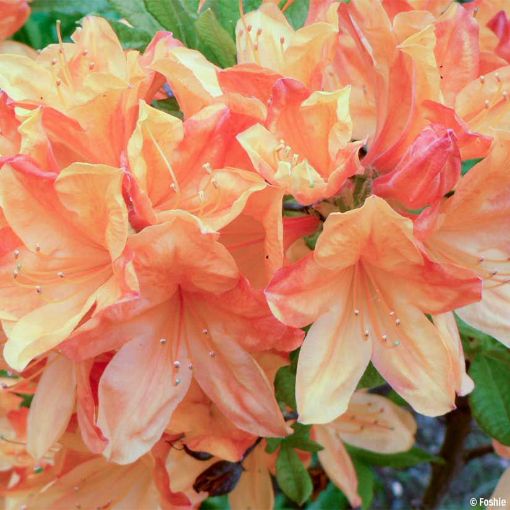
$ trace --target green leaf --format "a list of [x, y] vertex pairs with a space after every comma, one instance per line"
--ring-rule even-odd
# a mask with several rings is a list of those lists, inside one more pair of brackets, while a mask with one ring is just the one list
[[308, 15], [309, 5], [309, 0], [295, 0], [293, 4], [285, 11], [285, 15], [290, 23], [293, 27], [295, 29], [301, 28], [304, 24]]
[[197, 34], [200, 40], [200, 47], [204, 55], [212, 62], [224, 68], [233, 66], [236, 62], [236, 47], [235, 43], [227, 31], [221, 26], [214, 13], [211, 9], [207, 9], [200, 16], [195, 24]]
[[286, 446], [314, 453], [319, 451], [324, 448], [318, 443], [310, 438], [311, 425], [304, 425], [296, 422], [292, 426], [294, 433], [283, 440]]
[[477, 158], [468, 160], [462, 162], [461, 169], [461, 174], [464, 175], [474, 166], [482, 160], [482, 158]]
[[135, 28], [147, 32], [153, 36], [158, 31], [163, 29], [163, 27], [147, 10], [145, 6], [144, 0], [108, 0], [111, 6]]
[[346, 448], [352, 458], [367, 464], [397, 468], [406, 468], [414, 466], [418, 464], [426, 462], [443, 463], [444, 461], [439, 457], [432, 455], [425, 451], [419, 448], [412, 448], [408, 451], [394, 454], [382, 454], [359, 448], [346, 444]]
[[374, 497], [375, 477], [372, 469], [363, 462], [355, 461], [354, 464], [358, 480], [358, 492], [362, 500], [362, 510], [366, 510], [370, 509]]
[[292, 371], [291, 366], [284, 366], [279, 369], [275, 378], [275, 391], [277, 400], [282, 401], [290, 407], [295, 410], [297, 407], [295, 396], [295, 390], [296, 376], [294, 372]]
[[130, 27], [123, 23], [116, 21], [109, 21], [112, 27], [116, 33], [123, 47], [129, 49], [135, 49], [143, 51], [150, 42], [152, 37], [149, 33], [143, 30]]
[[297, 370], [297, 366], [299, 358], [300, 348], [299, 348], [289, 353], [289, 358], [291, 362], [291, 369], [294, 374], [296, 374]]
[[104, 13], [109, 11], [109, 5], [107, 0], [88, 0], [87, 2], [83, 2], [83, 0], [34, 0], [30, 5], [32, 12], [53, 12], [57, 11], [61, 13], [70, 14], [79, 14], [84, 15], [92, 13]]
[[373, 365], [374, 364], [370, 363], [364, 373], [358, 385], [358, 389], [371, 388], [383, 385], [386, 382]]
[[[240, 18], [239, 4], [239, 0], [208, 0], [205, 4], [203, 10], [210, 9], [213, 11], [220, 23], [231, 36], [234, 36], [235, 28], [237, 23]], [[243, 0], [243, 9], [245, 13], [247, 13], [261, 6], [262, 0]]]
[[299, 504], [303, 504], [311, 495], [313, 490], [313, 486], [311, 478], [294, 449], [283, 444], [276, 462], [276, 478], [279, 486], [284, 493], [292, 500]]
[[198, 39], [194, 24], [196, 19], [196, 13], [192, 10], [192, 6], [188, 6], [186, 0], [143, 0], [147, 10], [165, 29], [171, 31], [177, 39], [184, 43], [187, 47], [196, 49], [198, 45]]
[[307, 505], [306, 510], [325, 510], [327, 509], [344, 510], [351, 508], [348, 500], [341, 490], [336, 487], [333, 483], [329, 483], [326, 489], [320, 493], [316, 500]]
[[16, 393], [16, 395], [22, 398], [22, 403], [21, 401], [20, 407], [23, 407], [30, 408], [34, 395], [35, 394], [28, 394], [20, 393]]
[[152, 102], [152, 106], [178, 118], [183, 119], [183, 114], [180, 110], [176, 98], [168, 98], [161, 100], [155, 100]]
[[491, 336], [476, 329], [463, 321], [460, 317], [456, 316], [456, 320], [463, 343], [463, 346], [466, 354], [470, 359], [481, 352], [490, 350], [492, 351], [497, 350], [504, 352], [507, 350], [503, 345]]
[[209, 497], [202, 502], [200, 506], [200, 510], [225, 510], [230, 508], [227, 494], [223, 496]]
[[481, 429], [492, 437], [505, 445], [510, 446], [510, 353], [497, 351], [485, 351], [476, 356], [470, 367], [469, 373], [475, 383], [475, 388], [469, 398], [473, 414]]
[[279, 448], [283, 441], [283, 439], [279, 438], [266, 438], [266, 452], [269, 453], [273, 453]]

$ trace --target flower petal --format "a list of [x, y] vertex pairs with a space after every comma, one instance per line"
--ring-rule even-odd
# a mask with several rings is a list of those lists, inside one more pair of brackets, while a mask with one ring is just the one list
[[28, 414], [27, 449], [36, 460], [41, 459], [48, 450], [58, 440], [65, 430], [71, 417], [75, 403], [76, 379], [73, 362], [58, 354], [54, 354], [48, 358], [47, 365], [39, 382]]

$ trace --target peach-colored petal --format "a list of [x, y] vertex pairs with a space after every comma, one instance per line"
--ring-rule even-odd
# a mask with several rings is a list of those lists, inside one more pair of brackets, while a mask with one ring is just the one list
[[346, 413], [330, 424], [325, 426], [333, 429], [344, 442], [360, 448], [385, 454], [402, 452], [411, 448], [414, 444], [417, 425], [411, 413], [398, 406], [385, 397], [362, 391], [356, 391], [352, 398]]
[[318, 452], [319, 461], [330, 478], [344, 493], [353, 507], [359, 507], [361, 504], [361, 499], [358, 492], [358, 482], [356, 473], [352, 462], [340, 438], [327, 426], [322, 425], [314, 427], [314, 437], [325, 449]]
[[350, 288], [353, 276], [352, 271], [346, 270], [343, 275], [338, 275], [336, 303], [310, 327], [301, 349], [298, 364], [296, 384], [296, 396], [299, 421], [305, 423], [327, 423], [344, 412], [355, 389], [369, 362], [372, 351], [372, 341], [363, 337], [363, 333], [349, 305], [351, 299]]
[[40, 380], [29, 411], [27, 435], [27, 449], [35, 459], [40, 460], [60, 437], [66, 428], [73, 412], [75, 401], [76, 378], [73, 363], [64, 357], [57, 354], [49, 357], [46, 367]]
[[221, 319], [215, 316], [212, 310], [203, 309], [198, 300], [185, 306], [192, 312], [186, 314], [186, 329], [189, 340], [190, 355], [193, 361], [193, 370], [194, 376], [204, 391], [218, 407], [222, 413], [241, 429], [254, 434], [269, 437], [281, 437], [286, 435], [286, 427], [273, 393], [272, 385], [254, 359], [238, 344], [230, 336]]
[[263, 444], [262, 443], [251, 452], [243, 463], [244, 471], [239, 482], [236, 487], [229, 495], [229, 502], [232, 510], [249, 510], [253, 508], [262, 509], [271, 509], [274, 505], [274, 493], [271, 476], [268, 467], [268, 454], [265, 453]]
[[[99, 385], [99, 402], [98, 425], [108, 442], [104, 454], [114, 462], [125, 464], [132, 462], [147, 452], [161, 436], [169, 421], [173, 410], [184, 397], [191, 381], [191, 372], [186, 365], [189, 357], [185, 343], [180, 341], [178, 352], [171, 352], [175, 342], [160, 343], [160, 338], [147, 336], [140, 338], [136, 338], [124, 345], [107, 366]], [[177, 300], [172, 308], [167, 307], [169, 325], [166, 334], [172, 338], [180, 335], [179, 304]], [[182, 360], [182, 371], [174, 366], [174, 360]]]
[[456, 390], [457, 394], [463, 396], [471, 392], [474, 388], [474, 383], [471, 378], [467, 375], [466, 368], [466, 362], [463, 350], [462, 343], [453, 312], [449, 312], [444, 314], [436, 315], [432, 317], [434, 323], [443, 337], [446, 345], [451, 354], [453, 367], [453, 373], [456, 383]]

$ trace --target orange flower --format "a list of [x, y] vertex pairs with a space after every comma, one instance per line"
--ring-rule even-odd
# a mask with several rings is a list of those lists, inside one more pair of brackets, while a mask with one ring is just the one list
[[163, 221], [176, 210], [185, 210], [200, 218], [210, 228], [221, 233], [221, 242], [227, 246], [239, 265], [241, 271], [257, 288], [263, 288], [273, 274], [283, 263], [281, 203], [284, 191], [267, 185], [261, 177], [252, 172], [237, 169], [249, 167], [249, 160], [235, 137], [253, 122], [251, 117], [234, 111], [222, 104], [213, 104], [182, 122], [178, 119], [142, 103], [136, 128], [128, 144], [129, 181], [127, 191], [130, 214], [130, 222], [136, 229]]
[[352, 127], [349, 111], [349, 88], [334, 92], [312, 92], [297, 81], [283, 79], [275, 83], [265, 125], [257, 124], [240, 134], [237, 138], [248, 154], [256, 170], [271, 183], [281, 188], [305, 205], [335, 195], [347, 179], [358, 170], [357, 154], [360, 144], [350, 143]]
[[20, 152], [29, 154], [42, 166], [56, 172], [74, 162], [100, 163], [119, 166], [122, 154], [133, 129], [138, 113], [138, 102], [141, 97], [151, 101], [155, 93], [154, 84], [162, 85], [154, 71], [148, 70], [155, 47], [164, 44], [158, 39], [156, 44], [149, 47], [147, 55], [141, 56], [135, 51], [124, 51], [111, 26], [102, 18], [88, 17], [83, 20], [83, 26], [73, 33], [73, 43], [61, 43], [48, 46], [34, 59], [19, 55], [0, 55], [0, 86], [16, 104], [25, 108], [19, 115], [19, 120], [24, 121], [21, 133], [24, 141]]
[[374, 452], [385, 454], [404, 452], [412, 447], [417, 427], [415, 420], [409, 412], [392, 403], [389, 399], [362, 391], [357, 391], [353, 396], [345, 413], [334, 421], [324, 425], [317, 425], [313, 427], [313, 437], [325, 448], [318, 452], [319, 460], [330, 479], [344, 492], [353, 507], [361, 506], [361, 499], [357, 490], [358, 481], [352, 461], [343, 443], [345, 443]]
[[506, 310], [510, 297], [508, 283], [508, 269], [510, 253], [507, 236], [510, 226], [509, 196], [510, 190], [508, 163], [510, 156], [510, 139], [506, 133], [500, 132], [494, 141], [491, 151], [487, 157], [473, 168], [460, 181], [453, 196], [443, 201], [435, 207], [424, 211], [417, 221], [416, 226], [417, 232], [434, 259], [453, 263], [470, 269], [483, 279], [482, 301], [457, 310], [458, 315], [471, 325], [490, 334], [508, 346], [510, 345], [510, 324]]
[[480, 298], [479, 281], [471, 273], [432, 262], [420, 249], [412, 234], [412, 223], [394, 212], [381, 198], [370, 197], [362, 208], [344, 213], [333, 213], [328, 216], [314, 252], [296, 264], [280, 269], [265, 292], [275, 316], [287, 324], [302, 327], [313, 322], [301, 349], [298, 366], [296, 387], [299, 417], [303, 423], [327, 423], [343, 413], [354, 390], [370, 359], [385, 378], [417, 411], [427, 415], [440, 415], [453, 408], [457, 383], [451, 376], [452, 366], [458, 362], [452, 347], [425, 315], [442, 313]]
[[130, 238], [127, 249], [134, 257], [133, 262], [140, 281], [140, 300], [113, 307], [83, 326], [64, 349], [67, 354], [76, 358], [88, 358], [109, 350], [119, 349], [107, 366], [99, 382], [98, 426], [108, 441], [105, 455], [119, 463], [131, 462], [148, 451], [166, 428], [174, 410], [187, 394], [193, 376], [223, 414], [241, 429], [254, 434], [273, 437], [285, 435], [286, 429], [274, 397], [271, 385], [247, 350], [276, 348], [293, 349], [301, 340], [300, 332], [287, 328], [270, 316], [270, 311], [251, 295], [249, 286], [241, 279], [234, 261], [226, 249], [198, 219], [185, 212], [175, 212], [166, 222], [146, 228]]
[[121, 193], [122, 171], [103, 165], [74, 164], [62, 171], [58, 177], [43, 171], [22, 155], [5, 160], [0, 175], [0, 202], [8, 225], [18, 239], [11, 251], [2, 254], [1, 265], [3, 285], [0, 291], [0, 317], [8, 338], [4, 351], [5, 360], [16, 370], [22, 370], [32, 359], [49, 351], [66, 338], [87, 314], [92, 314], [120, 300], [133, 297], [137, 291], [137, 283], [128, 260], [118, 260], [124, 249], [128, 232], [127, 212]]

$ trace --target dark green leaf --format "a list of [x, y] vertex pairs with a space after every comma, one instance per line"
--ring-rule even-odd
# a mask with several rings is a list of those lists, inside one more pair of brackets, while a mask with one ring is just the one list
[[224, 495], [224, 496], [209, 497], [200, 504], [200, 510], [225, 510], [229, 508], [228, 496]]
[[135, 49], [143, 51], [150, 42], [152, 37], [149, 33], [143, 30], [130, 27], [123, 23], [116, 21], [109, 21], [115, 31], [123, 47], [129, 49]]
[[16, 393], [16, 395], [22, 398], [22, 403], [21, 401], [20, 407], [23, 407], [30, 408], [34, 395], [32, 394]]
[[313, 485], [309, 474], [300, 459], [295, 450], [283, 444], [276, 462], [276, 478], [279, 486], [284, 493], [292, 500], [299, 504], [303, 504], [310, 496], [313, 490]]
[[463, 343], [463, 346], [466, 354], [470, 359], [480, 352], [490, 350], [497, 350], [505, 352], [506, 348], [499, 342], [490, 336], [474, 328], [463, 321], [460, 317], [456, 316], [456, 320]]
[[384, 466], [398, 468], [408, 468], [424, 462], [442, 463], [444, 461], [439, 457], [432, 455], [425, 451], [415, 447], [405, 452], [393, 454], [385, 454], [377, 453], [352, 446], [346, 444], [347, 450], [353, 458], [367, 464], [372, 465]]
[[363, 462], [355, 461], [354, 464], [358, 480], [358, 492], [362, 500], [362, 510], [366, 510], [370, 509], [373, 500], [374, 494], [375, 479], [374, 474], [371, 468]]
[[374, 364], [370, 363], [364, 373], [358, 385], [358, 389], [373, 388], [385, 384], [385, 381], [373, 365]]
[[159, 23], [156, 20], [147, 10], [145, 6], [144, 0], [108, 0], [111, 6], [135, 28], [147, 32], [152, 35], [158, 31], [163, 30], [163, 26]]
[[211, 9], [206, 9], [200, 16], [195, 24], [196, 29], [200, 42], [200, 48], [203, 54], [212, 62], [224, 68], [233, 66], [236, 62], [236, 47], [235, 43], [229, 34], [218, 21], [214, 13]]
[[275, 378], [275, 391], [277, 400], [282, 401], [290, 407], [295, 410], [297, 407], [295, 396], [295, 390], [296, 376], [293, 372], [290, 366], [284, 366], [279, 369]]
[[280, 446], [283, 440], [284, 439], [276, 438], [266, 438], [266, 452], [268, 453], [272, 453], [276, 451]]
[[326, 489], [320, 493], [316, 500], [307, 505], [307, 510], [327, 510], [331, 509], [340, 510], [346, 510], [350, 508], [350, 505], [346, 497], [341, 490], [337, 488], [333, 483], [329, 483]]
[[[205, 4], [203, 10], [210, 8], [214, 13], [220, 23], [231, 36], [234, 36], [235, 27], [240, 17], [239, 0], [208, 0]], [[243, 9], [245, 13], [247, 13], [259, 7], [263, 0], [243, 0]]]
[[510, 356], [509, 352], [491, 351], [484, 351], [475, 357], [470, 367], [469, 373], [475, 383], [475, 389], [470, 395], [470, 402], [473, 414], [480, 427], [493, 438], [510, 447]]
[[195, 28], [194, 23], [196, 19], [196, 12], [192, 10], [190, 3], [185, 0], [144, 0], [147, 11], [167, 30], [171, 31], [175, 37], [184, 43], [187, 47], [196, 49], [198, 45], [198, 39]]
[[184, 114], [180, 110], [176, 98], [169, 98], [162, 100], [155, 100], [152, 102], [152, 106], [165, 112], [176, 117], [182, 119]]
[[285, 445], [305, 451], [314, 453], [319, 451], [324, 448], [318, 443], [310, 438], [311, 425], [304, 425], [296, 422], [292, 426], [294, 433], [283, 440]]

